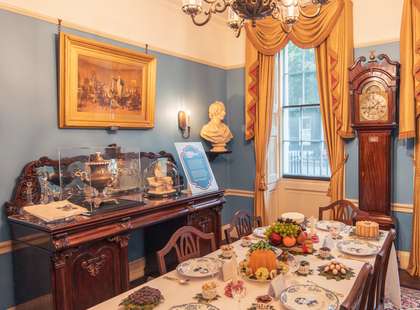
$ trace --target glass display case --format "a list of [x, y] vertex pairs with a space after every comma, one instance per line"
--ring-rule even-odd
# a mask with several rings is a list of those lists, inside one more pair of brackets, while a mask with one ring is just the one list
[[149, 166], [144, 169], [142, 175], [143, 176], [144, 192], [145, 196], [149, 198], [165, 198], [179, 195], [182, 189], [180, 177], [177, 166], [170, 159], [163, 157], [162, 158], [158, 158], [150, 163]]
[[105, 211], [110, 209], [130, 207], [142, 203], [142, 191], [141, 174], [140, 153], [138, 149], [117, 147], [84, 147], [82, 148], [63, 148], [59, 150], [59, 171], [60, 179], [61, 199], [66, 199], [76, 204], [84, 207], [88, 209], [90, 213], [96, 213]]

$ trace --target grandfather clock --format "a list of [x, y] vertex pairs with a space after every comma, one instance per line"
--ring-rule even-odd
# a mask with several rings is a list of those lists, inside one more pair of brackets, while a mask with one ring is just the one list
[[397, 101], [399, 82], [399, 63], [393, 61], [386, 55], [382, 54], [377, 57], [372, 52], [367, 62], [366, 57], [360, 57], [349, 70], [350, 88], [352, 115], [352, 124], [358, 136], [359, 144], [359, 208], [368, 214], [368, 219], [379, 223], [382, 229], [390, 229], [394, 224], [391, 214], [391, 196], [392, 188], [391, 184], [392, 166], [392, 132], [397, 126]]

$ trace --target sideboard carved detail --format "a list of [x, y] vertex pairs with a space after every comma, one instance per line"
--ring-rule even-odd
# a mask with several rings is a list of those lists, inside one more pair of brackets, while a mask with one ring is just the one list
[[107, 258], [105, 254], [100, 254], [102, 255], [93, 258], [84, 260], [81, 264], [82, 268], [86, 270], [92, 277], [96, 277], [101, 271], [101, 270], [104, 266]]

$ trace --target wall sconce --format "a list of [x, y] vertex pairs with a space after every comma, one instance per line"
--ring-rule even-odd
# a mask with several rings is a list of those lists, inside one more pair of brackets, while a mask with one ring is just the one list
[[178, 124], [180, 131], [181, 129], [182, 136], [184, 139], [188, 139], [190, 136], [191, 126], [190, 113], [182, 110], [178, 112]]

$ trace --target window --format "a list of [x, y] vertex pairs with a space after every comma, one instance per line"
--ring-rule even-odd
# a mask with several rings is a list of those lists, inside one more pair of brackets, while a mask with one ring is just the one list
[[[279, 68], [276, 76], [278, 88], [275, 93], [275, 113], [273, 113], [273, 128], [271, 144], [276, 140], [280, 147], [281, 153], [273, 146], [269, 145], [269, 154], [276, 154], [280, 159], [281, 173], [284, 177], [328, 179], [330, 175], [330, 171], [324, 138], [320, 110], [320, 101], [318, 93], [315, 58], [315, 53], [313, 49], [301, 49], [290, 42], [278, 56]], [[268, 171], [272, 171], [269, 163]], [[270, 161], [274, 159], [269, 157]]]

